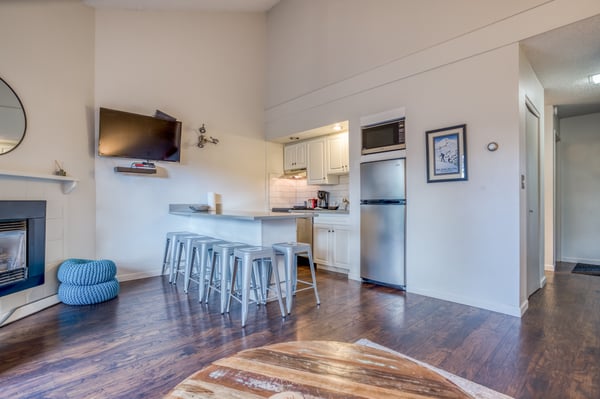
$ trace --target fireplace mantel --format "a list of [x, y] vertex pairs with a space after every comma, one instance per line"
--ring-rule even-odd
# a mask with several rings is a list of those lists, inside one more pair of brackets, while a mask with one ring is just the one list
[[4, 170], [0, 170], [0, 176], [5, 176], [18, 177], [30, 179], [55, 181], [62, 184], [62, 190], [64, 194], [68, 194], [74, 190], [79, 180], [71, 176], [61, 176], [49, 174], [43, 174], [27, 172], [15, 171]]

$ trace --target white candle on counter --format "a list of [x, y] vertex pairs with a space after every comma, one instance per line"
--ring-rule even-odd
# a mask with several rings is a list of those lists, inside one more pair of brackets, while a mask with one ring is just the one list
[[216, 208], [216, 200], [217, 194], [213, 192], [208, 192], [207, 195], [207, 205], [209, 206], [210, 210], [215, 210]]

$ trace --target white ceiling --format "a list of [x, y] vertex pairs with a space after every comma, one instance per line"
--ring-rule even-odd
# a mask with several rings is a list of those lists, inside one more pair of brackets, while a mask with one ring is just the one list
[[217, 11], [252, 12], [266, 12], [276, 4], [280, 0], [82, 0], [82, 2], [92, 7], [99, 8], [106, 7], [139, 10], [194, 10]]
[[589, 83], [589, 75], [600, 73], [600, 15], [595, 16], [542, 34], [527, 39], [521, 42], [524, 50], [530, 62], [545, 90], [545, 103], [549, 105], [558, 105], [559, 117], [566, 117], [595, 112], [600, 112], [600, 85], [593, 85]]

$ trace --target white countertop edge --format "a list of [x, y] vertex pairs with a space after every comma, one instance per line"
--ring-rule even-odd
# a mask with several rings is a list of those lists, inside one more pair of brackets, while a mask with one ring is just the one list
[[189, 210], [191, 211], [169, 211], [169, 214], [188, 217], [209, 218], [235, 219], [240, 220], [247, 220], [251, 221], [264, 220], [291, 219], [304, 218], [309, 218], [318, 217], [318, 215], [313, 212], [309, 213], [304, 213], [266, 212], [255, 212], [233, 211], [223, 211], [218, 213], [214, 211], [200, 212], [196, 212]]
[[293, 213], [313, 213], [327, 215], [349, 215], [349, 211], [339, 210], [316, 209], [315, 209], [311, 210], [292, 210], [288, 212]]

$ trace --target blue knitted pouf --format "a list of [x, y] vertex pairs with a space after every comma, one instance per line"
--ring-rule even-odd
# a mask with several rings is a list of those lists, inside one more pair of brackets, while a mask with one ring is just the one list
[[109, 260], [66, 259], [60, 266], [58, 272], [58, 280], [63, 283], [74, 285], [83, 286], [98, 284], [112, 280], [115, 276], [117, 271], [115, 263]]
[[84, 286], [65, 283], [60, 284], [58, 290], [58, 298], [64, 303], [70, 305], [88, 305], [103, 302], [115, 298], [119, 292], [119, 282], [113, 278], [112, 280], [97, 284]]

